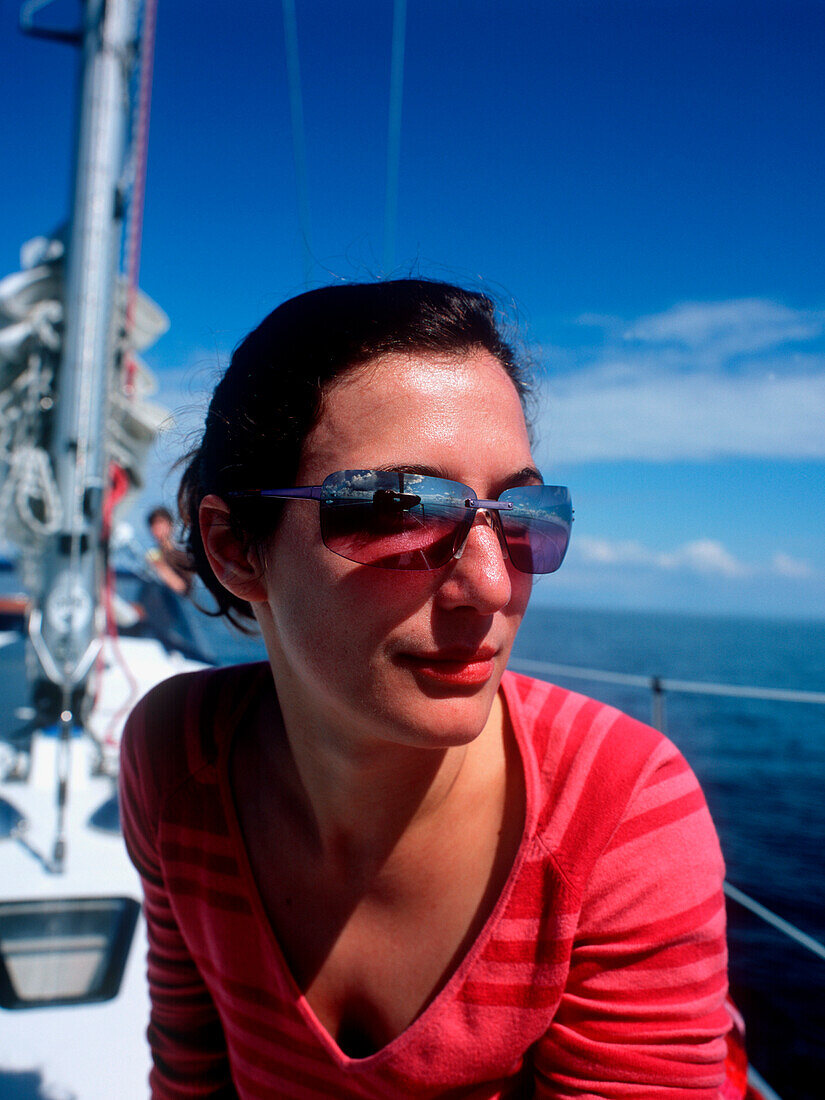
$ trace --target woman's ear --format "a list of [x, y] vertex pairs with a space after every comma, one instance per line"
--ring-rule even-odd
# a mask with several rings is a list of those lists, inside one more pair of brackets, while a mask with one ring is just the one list
[[211, 567], [218, 581], [232, 594], [251, 603], [266, 601], [266, 591], [260, 559], [255, 547], [241, 541], [233, 531], [230, 523], [229, 508], [220, 497], [211, 494], [204, 497], [199, 507], [199, 524], [203, 545]]

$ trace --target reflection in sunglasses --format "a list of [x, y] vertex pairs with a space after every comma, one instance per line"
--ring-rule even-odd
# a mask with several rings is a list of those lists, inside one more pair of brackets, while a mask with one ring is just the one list
[[422, 498], [414, 494], [400, 492], [382, 488], [374, 493], [372, 499], [372, 505], [378, 512], [393, 512], [409, 510], [421, 504]]
[[479, 499], [471, 487], [439, 477], [398, 470], [344, 470], [330, 474], [321, 485], [279, 489], [239, 490], [228, 495], [320, 501], [321, 535], [327, 548], [350, 561], [386, 569], [437, 570], [459, 555], [478, 511], [483, 509], [500, 532], [503, 552], [518, 571], [534, 574], [554, 572], [561, 565], [567, 549], [573, 516], [569, 491], [565, 487], [532, 484], [504, 490], [497, 501]]

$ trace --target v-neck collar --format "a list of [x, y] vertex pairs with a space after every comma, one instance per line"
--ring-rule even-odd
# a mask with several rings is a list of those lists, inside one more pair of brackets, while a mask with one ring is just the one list
[[516, 742], [525, 790], [524, 822], [521, 839], [510, 870], [497, 900], [478, 935], [444, 985], [402, 1032], [374, 1053], [363, 1058], [354, 1058], [346, 1054], [320, 1020], [293, 976], [265, 908], [260, 890], [253, 874], [248, 851], [231, 789], [229, 763], [236, 733], [248, 715], [263, 683], [272, 674], [267, 662], [249, 666], [250, 682], [225, 729], [214, 731], [218, 752], [217, 766], [220, 795], [228, 829], [247, 897], [272, 964], [272, 971], [286, 1002], [293, 1004], [310, 1032], [340, 1069], [352, 1071], [372, 1068], [399, 1055], [427, 1032], [430, 1021], [436, 1017], [443, 1001], [454, 996], [464, 983], [504, 914], [535, 832], [537, 774], [535, 763], [525, 738], [522, 708], [511, 674], [505, 671], [501, 684], [504, 705]]

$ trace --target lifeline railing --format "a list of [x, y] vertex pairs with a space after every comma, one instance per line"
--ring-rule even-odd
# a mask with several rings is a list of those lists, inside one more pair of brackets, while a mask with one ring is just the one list
[[[549, 677], [575, 678], [647, 689], [651, 694], [651, 725], [666, 733], [666, 717], [665, 692], [698, 694], [820, 705], [825, 705], [825, 692], [798, 691], [789, 689], [765, 688], [703, 682], [624, 673], [524, 659], [515, 659], [510, 662], [512, 670]], [[726, 882], [724, 888], [726, 895], [783, 934], [825, 961], [825, 945], [770, 910], [731, 884]]]

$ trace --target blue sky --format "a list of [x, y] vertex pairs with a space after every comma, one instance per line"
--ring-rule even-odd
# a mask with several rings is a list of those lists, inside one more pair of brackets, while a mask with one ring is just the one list
[[[825, 617], [825, 275], [825, 84], [825, 3], [656, 2], [408, 0], [395, 255], [389, 273], [423, 273], [488, 288], [506, 304], [538, 369], [537, 453], [547, 479], [571, 485], [577, 514], [572, 550], [561, 572], [538, 583], [535, 598], [551, 603]], [[174, 492], [160, 470], [186, 442], [207, 388], [238, 339], [280, 300], [304, 288], [306, 259], [299, 228], [281, 3], [250, 0], [231, 8], [214, 0], [160, 0], [141, 285], [171, 317], [171, 330], [144, 356], [161, 381], [160, 399], [177, 410], [177, 422], [152, 464], [152, 500]], [[311, 283], [385, 274], [383, 252], [392, 3], [373, 0], [296, 0], [305, 130]], [[0, 95], [0, 141], [7, 157], [0, 206], [0, 273], [17, 268], [19, 245], [59, 223], [68, 206], [75, 59], [69, 49], [16, 35], [16, 3], [0, 4]], [[58, 0], [55, 15], [70, 23], [76, 5]]]

